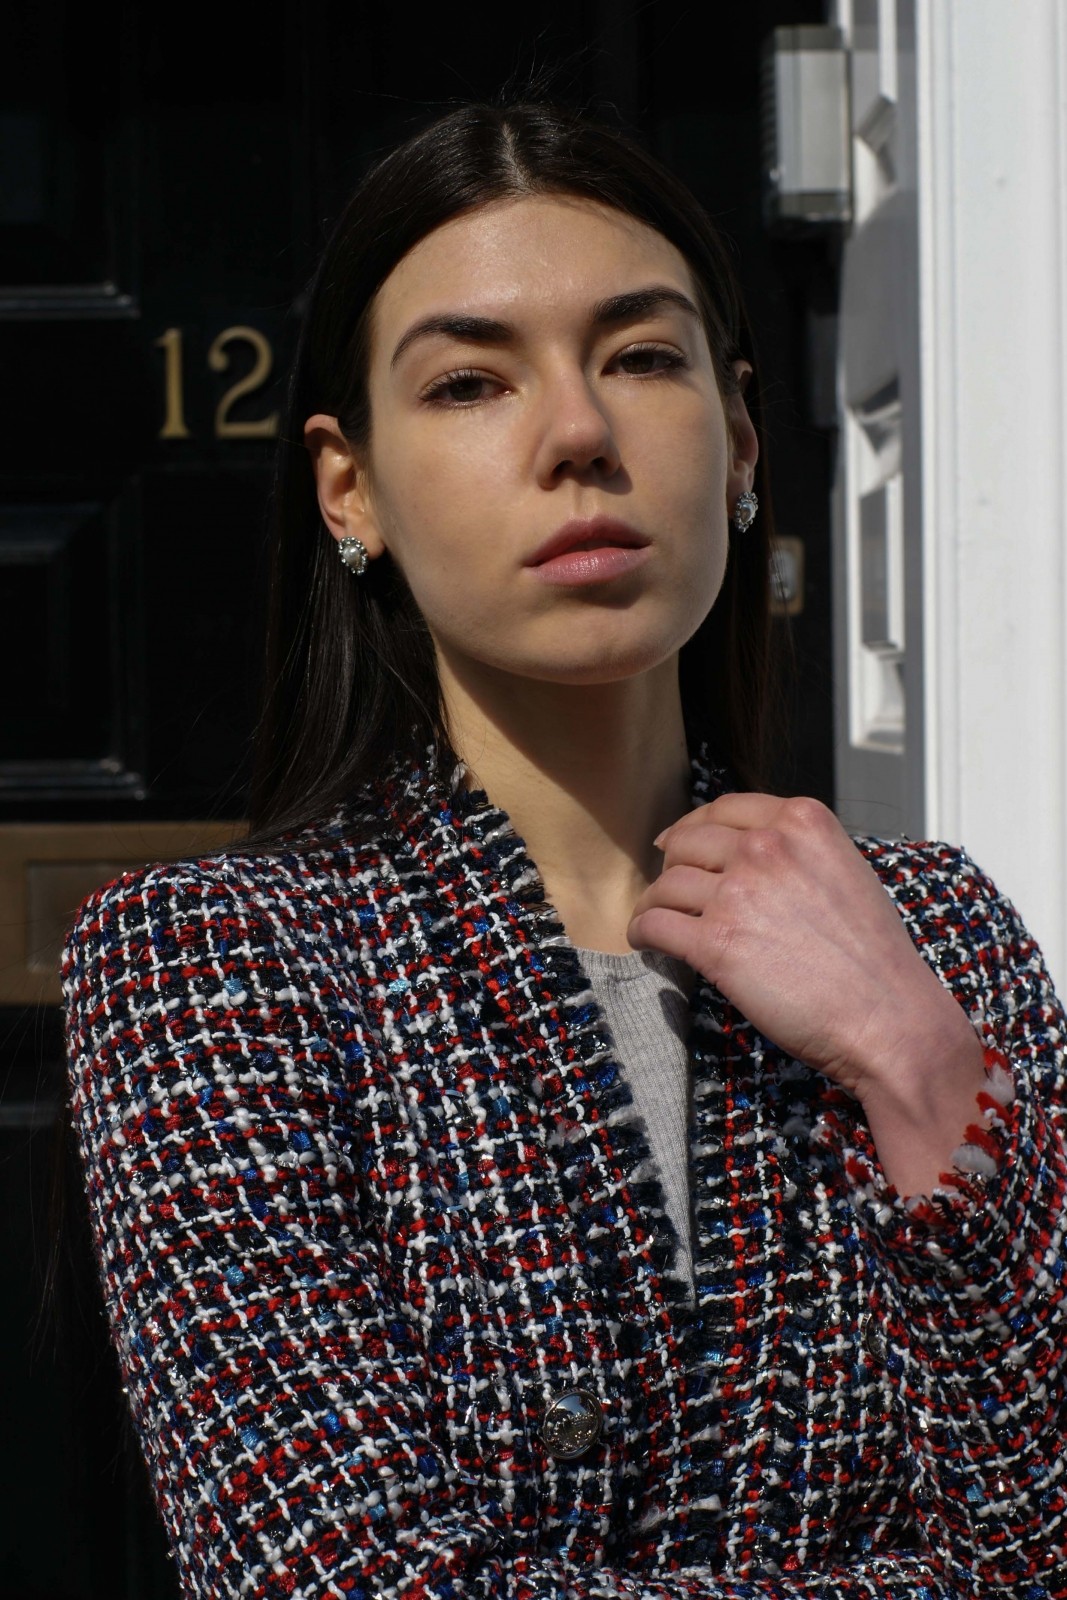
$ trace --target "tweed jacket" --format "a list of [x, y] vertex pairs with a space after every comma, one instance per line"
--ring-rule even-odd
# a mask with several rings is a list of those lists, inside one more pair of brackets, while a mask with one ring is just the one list
[[[64, 960], [73, 1115], [84, 1158], [100, 1268], [125, 1385], [185, 1592], [196, 1597], [506, 1597], [552, 1600], [932, 1600], [1005, 1594], [1023, 1600], [1067, 1596], [1067, 1302], [1064, 1020], [1035, 946], [1008, 905], [961, 852], [941, 845], [859, 841], [919, 948], [983, 1034], [991, 1070], [960, 1169], [929, 1202], [904, 1205], [886, 1185], [857, 1105], [821, 1076], [782, 1054], [705, 982], [693, 995], [691, 1168], [696, 1305], [679, 1273], [659, 1180], [600, 1013], [520, 839], [484, 796], [415, 771], [273, 853], [228, 855], [130, 873], [88, 899]], [[581, 1453], [555, 1448], [545, 1417], [576, 1393], [600, 1429]], [[720, 780], [698, 773], [698, 799]]]

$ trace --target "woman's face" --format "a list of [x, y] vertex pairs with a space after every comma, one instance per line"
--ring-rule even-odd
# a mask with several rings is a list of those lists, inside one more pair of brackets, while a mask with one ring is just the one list
[[310, 418], [308, 430], [324, 516], [335, 537], [360, 537], [373, 560], [386, 551], [399, 563], [429, 628], [444, 669], [485, 668], [563, 684], [603, 683], [649, 670], [672, 656], [697, 628], [716, 598], [725, 570], [728, 518], [739, 493], [751, 485], [757, 443], [741, 398], [720, 396], [687, 262], [663, 236], [633, 218], [583, 198], [545, 196], [495, 202], [445, 223], [413, 248], [385, 281], [373, 306], [369, 375], [371, 439], [365, 452], [354, 451], [328, 417]]

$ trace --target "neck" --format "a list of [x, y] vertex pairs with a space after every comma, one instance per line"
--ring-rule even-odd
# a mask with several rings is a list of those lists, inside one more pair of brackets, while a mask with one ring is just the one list
[[615, 683], [581, 686], [537, 682], [447, 660], [440, 656], [441, 682], [454, 749], [494, 804], [505, 810], [538, 867], [547, 894], [575, 946], [613, 952], [628, 951], [625, 931], [636, 899], [658, 874], [662, 858], [652, 843], [657, 834], [690, 808], [690, 771], [683, 724], [676, 657], [644, 674]]

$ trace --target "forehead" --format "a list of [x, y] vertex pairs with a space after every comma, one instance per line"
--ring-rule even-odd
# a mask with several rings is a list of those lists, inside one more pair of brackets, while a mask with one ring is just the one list
[[663, 235], [637, 219], [592, 200], [562, 194], [495, 201], [450, 219], [417, 243], [395, 267], [378, 292], [374, 309], [374, 327], [385, 337], [415, 316], [434, 311], [478, 310], [504, 314], [536, 309], [579, 310], [604, 298], [654, 282], [665, 283], [693, 296], [693, 276], [683, 256]]

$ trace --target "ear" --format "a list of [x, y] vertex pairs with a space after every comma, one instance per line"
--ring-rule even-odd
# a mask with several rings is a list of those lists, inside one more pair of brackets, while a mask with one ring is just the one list
[[724, 399], [730, 454], [727, 484], [728, 507], [731, 511], [740, 493], [752, 489], [759, 450], [756, 432], [744, 400], [744, 391], [752, 374], [752, 367], [747, 361], [738, 360], [733, 363], [733, 369], [738, 381], [739, 388]]
[[328, 530], [338, 542], [345, 537], [355, 537], [361, 541], [372, 560], [381, 555], [385, 547], [374, 511], [366, 470], [359, 454], [341, 431], [336, 417], [316, 413], [307, 420], [304, 431], [305, 443], [311, 457], [321, 515]]

